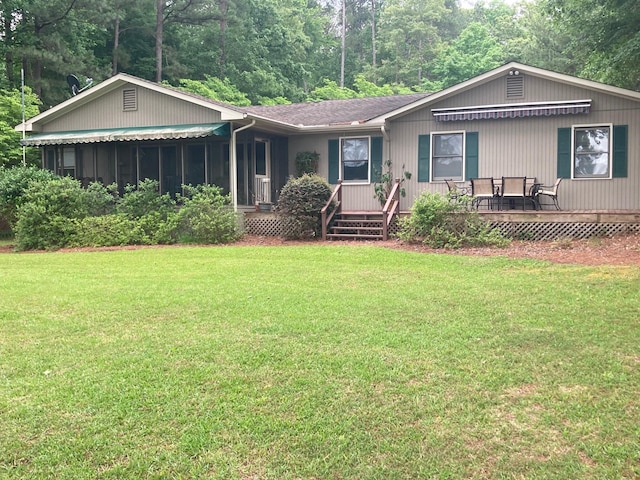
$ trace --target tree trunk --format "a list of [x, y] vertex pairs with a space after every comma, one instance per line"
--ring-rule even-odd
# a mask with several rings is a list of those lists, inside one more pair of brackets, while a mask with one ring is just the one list
[[155, 44], [156, 66], [156, 82], [159, 83], [162, 81], [162, 58], [163, 36], [163, 18], [164, 0], [157, 0], [156, 3], [157, 12], [156, 19], [156, 38]]
[[114, 44], [112, 56], [112, 76], [118, 74], [118, 50], [119, 46], [120, 24], [120, 18], [116, 17], [115, 21], [114, 30]]
[[228, 5], [226, 0], [220, 0], [219, 4], [220, 16], [220, 57], [219, 62], [221, 78], [225, 78], [226, 54], [226, 41], [227, 19]]
[[342, 0], [342, 21], [341, 44], [341, 64], [340, 83], [340, 87], [344, 89], [345, 66], [346, 44], [346, 0]]
[[377, 59], [376, 58], [376, 31], [375, 0], [371, 0], [371, 23], [372, 45], [372, 61], [373, 83], [376, 84], [376, 74], [375, 72]]

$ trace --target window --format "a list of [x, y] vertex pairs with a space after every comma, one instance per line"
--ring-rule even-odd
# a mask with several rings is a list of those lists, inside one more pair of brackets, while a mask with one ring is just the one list
[[432, 136], [432, 180], [436, 181], [448, 179], [459, 180], [464, 180], [463, 162], [464, 154], [464, 132], [449, 132], [447, 133], [433, 133]]
[[611, 178], [611, 137], [612, 127], [609, 125], [600, 125], [598, 126], [582, 126], [574, 127], [573, 132], [573, 178]]
[[340, 140], [341, 150], [341, 179], [346, 182], [362, 183], [370, 181], [369, 174], [370, 170], [369, 166], [370, 160], [370, 141], [369, 137], [363, 137], [359, 138], [343, 138]]

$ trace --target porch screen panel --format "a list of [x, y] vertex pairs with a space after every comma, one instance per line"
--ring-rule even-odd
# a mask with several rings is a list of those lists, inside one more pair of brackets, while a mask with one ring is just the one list
[[198, 185], [205, 183], [205, 144], [196, 144], [194, 145], [188, 145], [186, 150], [185, 173], [185, 184]]
[[139, 147], [139, 174], [140, 181], [147, 179], [155, 180], [159, 182], [160, 181], [159, 170], [159, 148], [157, 147]]
[[181, 190], [182, 179], [181, 170], [181, 165], [177, 157], [177, 148], [174, 146], [168, 146], [161, 149], [162, 172], [161, 193], [168, 193], [174, 196]]

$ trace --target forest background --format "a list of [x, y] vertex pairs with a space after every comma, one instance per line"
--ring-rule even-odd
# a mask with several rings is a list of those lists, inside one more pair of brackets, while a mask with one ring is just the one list
[[72, 96], [66, 77], [72, 74], [80, 79], [80, 88], [88, 87], [120, 72], [182, 88], [207, 97], [237, 105], [271, 104], [440, 90], [513, 60], [534, 66], [635, 90], [640, 88], [640, 13], [635, 0], [570, 0], [476, 1], [472, 5], [466, 0], [0, 0], [0, 51], [4, 66], [0, 73], [0, 166], [21, 162], [20, 134], [12, 128], [21, 121], [23, 82], [26, 119]]

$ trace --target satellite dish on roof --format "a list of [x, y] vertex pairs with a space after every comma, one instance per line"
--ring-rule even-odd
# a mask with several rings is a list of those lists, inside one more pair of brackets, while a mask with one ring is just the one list
[[86, 85], [82, 88], [80, 88], [80, 83], [78, 79], [75, 75], [71, 74], [66, 77], [66, 79], [68, 84], [71, 90], [73, 96], [74, 96], [83, 91], [91, 86], [93, 82], [93, 78], [86, 78]]

